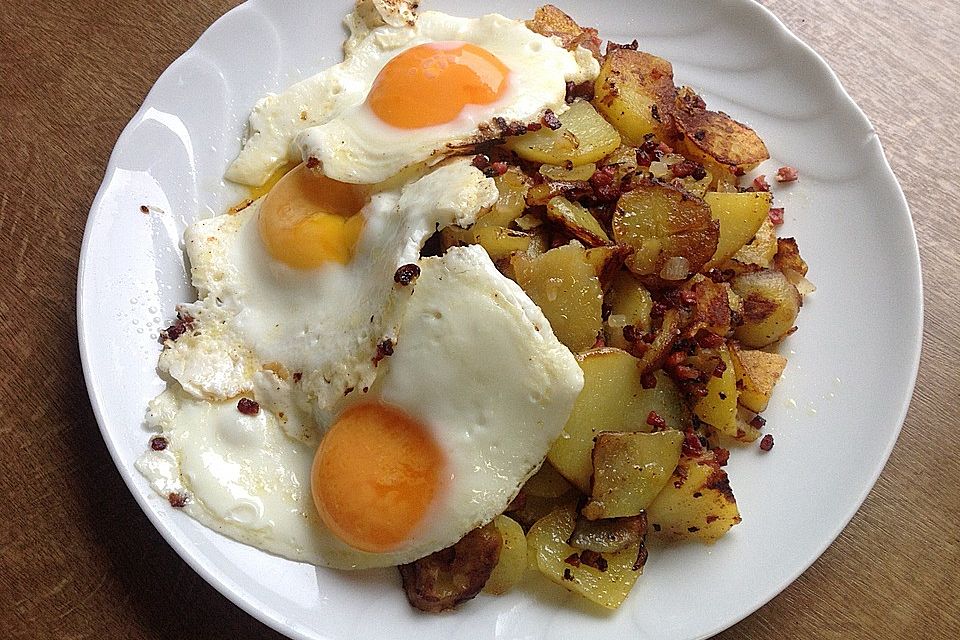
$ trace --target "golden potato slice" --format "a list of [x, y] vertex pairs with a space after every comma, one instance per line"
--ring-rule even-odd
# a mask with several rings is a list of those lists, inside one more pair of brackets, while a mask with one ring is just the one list
[[478, 244], [483, 247], [494, 262], [510, 257], [514, 253], [521, 252], [525, 253], [530, 249], [533, 239], [532, 235], [527, 233], [494, 226], [479, 226], [475, 225], [466, 229], [454, 226], [444, 228], [441, 232], [441, 242], [444, 249], [454, 246], [459, 246], [471, 244]]
[[479, 227], [489, 226], [496, 227], [507, 227], [521, 215], [526, 207], [526, 195], [529, 189], [528, 180], [518, 168], [510, 167], [507, 172], [494, 178], [500, 197], [490, 210], [480, 214], [474, 226]]
[[744, 350], [732, 343], [730, 351], [740, 388], [738, 399], [739, 404], [755, 413], [760, 413], [766, 409], [774, 388], [780, 378], [788, 360], [779, 354], [755, 350]]
[[539, 173], [552, 182], [574, 183], [575, 182], [587, 182], [592, 177], [596, 170], [596, 164], [592, 162], [568, 168], [564, 166], [560, 166], [545, 164], [540, 166]]
[[643, 179], [637, 188], [621, 195], [611, 222], [615, 241], [633, 248], [635, 253], [625, 262], [630, 270], [643, 277], [644, 281], [655, 286], [674, 284], [700, 271], [715, 253], [719, 237], [719, 224], [712, 217], [710, 207], [698, 198], [673, 187]]
[[[618, 552], [600, 554], [580, 550], [567, 543], [575, 527], [576, 517], [575, 508], [571, 506], [557, 509], [533, 525], [527, 535], [527, 544], [532, 564], [550, 580], [604, 607], [612, 609], [619, 607], [642, 572], [642, 542]], [[588, 553], [602, 570], [583, 561], [584, 555]]]
[[718, 433], [733, 438], [737, 437], [738, 432], [737, 415], [737, 378], [733, 363], [727, 347], [723, 345], [716, 350], [724, 367], [721, 377], [710, 376], [706, 386], [707, 395], [699, 399], [693, 407], [693, 413], [701, 420], [712, 426]]
[[507, 592], [520, 581], [528, 566], [526, 536], [520, 524], [507, 516], [499, 515], [493, 521], [493, 525], [500, 534], [502, 541], [499, 558], [483, 588], [483, 592], [495, 595], [500, 595]]
[[641, 145], [650, 133], [662, 141], [673, 139], [675, 130], [672, 115], [676, 98], [672, 67], [668, 61], [645, 52], [626, 49], [616, 49], [606, 54], [595, 84], [595, 106], [616, 128], [622, 136], [634, 145]]
[[776, 253], [778, 246], [775, 227], [767, 217], [762, 223], [752, 240], [743, 246], [732, 256], [733, 260], [744, 265], [755, 265], [765, 268], [769, 268]]
[[594, 471], [591, 499], [581, 512], [587, 519], [612, 518], [637, 515], [647, 508], [667, 483], [678, 463], [684, 436], [681, 431], [669, 430], [652, 433], [641, 433], [603, 432], [598, 435], [592, 454]]
[[712, 191], [704, 196], [704, 200], [710, 207], [713, 219], [719, 221], [720, 229], [717, 250], [709, 262], [704, 267], [705, 271], [717, 266], [732, 257], [749, 241], [755, 237], [763, 222], [767, 220], [772, 198], [769, 192], [722, 193]]
[[597, 162], [620, 145], [620, 135], [594, 108], [588, 101], [575, 101], [568, 110], [558, 116], [562, 126], [555, 130], [545, 126], [539, 130], [508, 138], [504, 143], [504, 147], [514, 152], [520, 157], [526, 160], [554, 165], [580, 165]]
[[602, 298], [602, 289], [592, 266], [586, 261], [583, 247], [574, 243], [550, 250], [540, 256], [532, 257], [521, 254], [514, 254], [511, 261], [517, 282], [544, 313], [558, 339], [574, 352], [585, 351], [594, 346], [602, 328], [601, 312]]
[[679, 91], [676, 103], [675, 116], [677, 129], [682, 136], [682, 148], [684, 155], [707, 166], [708, 170], [713, 166], [718, 165], [736, 173], [741, 173], [753, 169], [761, 162], [769, 158], [766, 146], [757, 134], [749, 127], [734, 120], [725, 113], [707, 110], [702, 100], [691, 90], [685, 87]]
[[604, 348], [576, 356], [584, 374], [584, 385], [563, 431], [548, 452], [548, 461], [583, 493], [589, 493], [591, 476], [593, 472], [592, 455], [595, 437], [602, 431], [649, 432], [652, 428], [646, 421], [650, 412], [655, 411], [671, 428], [680, 428], [686, 424], [687, 412], [676, 385], [665, 373], [655, 373], [657, 384], [653, 389], [643, 389], [637, 359], [620, 349]]
[[547, 203], [546, 215], [549, 220], [558, 225], [571, 235], [580, 240], [589, 247], [596, 247], [610, 244], [610, 239], [600, 224], [589, 211], [577, 203], [568, 200], [562, 196], [556, 196]]
[[765, 347], [781, 339], [791, 331], [798, 315], [802, 300], [797, 288], [779, 271], [768, 269], [761, 271], [743, 274], [734, 278], [730, 283], [733, 290], [742, 300], [742, 315], [743, 323], [734, 330], [734, 337], [745, 346], [756, 348]]
[[662, 366], [665, 359], [668, 355], [680, 334], [681, 318], [678, 309], [668, 309], [664, 314], [661, 326], [656, 332], [654, 340], [643, 353], [638, 363], [638, 369], [642, 374], [654, 371]]
[[623, 334], [623, 327], [629, 325], [644, 333], [651, 330], [651, 320], [650, 315], [653, 304], [653, 300], [649, 292], [637, 278], [627, 271], [620, 271], [615, 277], [606, 296], [606, 301], [610, 308], [610, 314], [607, 321], [606, 342], [610, 346], [626, 350], [630, 346]]
[[523, 491], [529, 496], [535, 496], [549, 498], [559, 498], [565, 495], [571, 491], [574, 487], [546, 460], [538, 472], [528, 479], [523, 487]]
[[712, 451], [706, 450], [697, 457], [681, 456], [677, 467], [667, 484], [646, 510], [652, 533], [669, 538], [690, 538], [708, 542], [715, 541], [741, 520], [736, 502], [726, 473], [721, 467]]

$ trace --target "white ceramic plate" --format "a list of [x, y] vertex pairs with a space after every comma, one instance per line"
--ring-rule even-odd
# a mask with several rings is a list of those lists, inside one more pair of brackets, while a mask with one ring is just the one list
[[[155, 372], [158, 330], [170, 323], [175, 303], [192, 300], [180, 239], [185, 226], [194, 219], [219, 213], [244, 195], [220, 177], [235, 154], [249, 109], [257, 99], [338, 61], [347, 2], [253, 0], [222, 17], [163, 74], [117, 143], [86, 226], [78, 282], [79, 341], [90, 396], [108, 448], [137, 501], [167, 540], [206, 580], [255, 617], [295, 638], [620, 638], [701, 639], [730, 626], [782, 590], [822, 553], [854, 514], [875, 481], [894, 444], [912, 392], [919, 357], [922, 305], [918, 252], [907, 205], [872, 128], [823, 61], [761, 6], [745, 0], [711, 1], [566, 2], [564, 8], [614, 41], [640, 40], [643, 48], [674, 62], [677, 81], [697, 87], [711, 105], [751, 124], [765, 139], [773, 157], [763, 168], [769, 174], [785, 163], [799, 168], [800, 182], [775, 192], [787, 220], [780, 233], [797, 237], [818, 291], [806, 301], [797, 332], [783, 346], [790, 363], [766, 416], [777, 446], [767, 455], [754, 446], [733, 452], [729, 473], [745, 521], [713, 547], [694, 544], [655, 549], [633, 594], [619, 611], [606, 615], [545, 581], [532, 580], [502, 598], [482, 596], [450, 615], [421, 615], [406, 603], [394, 570], [344, 574], [280, 559], [216, 535], [154, 495], [132, 464], [148, 443], [142, 423], [146, 402], [164, 387]], [[495, 10], [512, 17], [530, 16], [538, 0], [467, 2], [428, 0], [426, 6], [462, 15]]]

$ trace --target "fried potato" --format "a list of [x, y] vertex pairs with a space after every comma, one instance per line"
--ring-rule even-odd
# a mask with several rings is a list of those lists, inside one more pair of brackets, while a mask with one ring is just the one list
[[572, 546], [578, 549], [592, 551], [600, 553], [609, 553], [621, 551], [642, 541], [646, 535], [647, 523], [645, 515], [641, 513], [635, 516], [623, 517], [616, 517], [594, 520], [590, 520], [584, 517], [578, 517], [573, 531], [568, 542]]
[[473, 244], [478, 244], [483, 247], [494, 262], [508, 258], [513, 254], [520, 252], [525, 253], [530, 249], [533, 238], [532, 234], [494, 226], [475, 226], [464, 229], [454, 226], [444, 228], [441, 232], [441, 243], [444, 249], [454, 246]]
[[667, 484], [648, 508], [647, 516], [653, 533], [669, 538], [690, 538], [708, 542], [713, 542], [742, 520], [726, 473], [721, 467], [712, 451], [706, 450], [697, 457], [681, 456], [677, 467]]
[[[778, 248], [776, 229], [768, 217], [761, 224], [752, 240], [743, 246], [732, 256], [732, 260], [743, 265], [754, 265], [764, 268], [769, 268]], [[723, 268], [725, 264], [718, 267]]]
[[612, 286], [614, 280], [620, 272], [626, 258], [632, 253], [632, 249], [623, 245], [606, 245], [588, 249], [585, 253], [585, 258], [593, 267], [602, 287], [605, 292]]
[[730, 351], [740, 388], [738, 399], [739, 404], [755, 413], [760, 413], [766, 409], [774, 388], [780, 378], [788, 360], [779, 354], [755, 350], [744, 350], [732, 343]]
[[638, 515], [649, 506], [667, 483], [678, 463], [684, 436], [682, 432], [674, 430], [652, 433], [603, 432], [598, 435], [592, 453], [594, 471], [590, 502], [581, 511], [587, 519], [612, 518]]
[[[642, 179], [636, 188], [620, 196], [612, 221], [614, 241], [633, 247], [634, 253], [625, 264], [648, 285], [663, 286], [677, 283], [700, 271], [716, 252], [719, 238], [719, 223], [712, 218], [711, 209], [703, 200], [668, 185]], [[675, 271], [677, 259], [682, 261], [679, 271]]]
[[557, 509], [536, 523], [527, 534], [527, 544], [532, 564], [550, 580], [606, 608], [615, 609], [623, 602], [641, 573], [644, 557], [642, 541], [617, 552], [600, 554], [575, 548], [567, 542], [574, 530], [576, 519], [575, 508], [571, 506]]
[[649, 292], [637, 278], [627, 271], [620, 271], [614, 278], [605, 299], [610, 308], [606, 330], [606, 342], [610, 346], [626, 350], [630, 345], [623, 333], [623, 328], [628, 325], [634, 327], [636, 331], [645, 333], [651, 330], [651, 320], [650, 316], [653, 304], [653, 300]]
[[593, 347], [602, 329], [601, 311], [602, 299], [602, 289], [592, 266], [586, 261], [583, 247], [575, 243], [549, 250], [542, 255], [532, 258], [523, 254], [514, 254], [510, 260], [518, 283], [544, 313], [558, 339], [575, 353], [585, 351]]
[[594, 105], [613, 125], [625, 139], [634, 145], [642, 144], [646, 136], [651, 134], [661, 141], [671, 140], [675, 134], [672, 114], [676, 100], [672, 66], [666, 60], [642, 51], [626, 49], [614, 49], [606, 54], [595, 84]]
[[529, 189], [529, 181], [517, 167], [510, 167], [507, 172], [494, 178], [499, 194], [497, 202], [487, 211], [480, 214], [474, 226], [479, 227], [489, 226], [496, 227], [509, 227], [523, 212], [526, 207], [526, 195]]
[[801, 305], [802, 299], [796, 287], [779, 271], [768, 269], [761, 271], [743, 274], [734, 278], [731, 282], [732, 290], [742, 298], [742, 313], [743, 323], [734, 330], [734, 337], [746, 347], [761, 348], [770, 345], [787, 335], [793, 328]]
[[610, 244], [610, 240], [605, 231], [600, 224], [589, 211], [577, 203], [568, 200], [562, 196], [556, 196], [547, 203], [546, 215], [549, 220], [558, 225], [571, 235], [580, 240], [587, 246], [594, 247]]
[[592, 28], [584, 28], [579, 25], [568, 15], [555, 6], [547, 4], [539, 7], [536, 11], [533, 19], [526, 22], [526, 26], [536, 33], [549, 37], [559, 37], [562, 46], [570, 51], [582, 46], [592, 52], [599, 58], [599, 47], [600, 41], [597, 30]]
[[654, 411], [672, 428], [679, 428], [685, 424], [688, 415], [677, 387], [667, 375], [661, 372], [656, 373], [656, 387], [644, 390], [636, 357], [618, 349], [606, 348], [590, 351], [577, 357], [584, 374], [584, 385], [561, 435], [556, 440], [548, 453], [548, 459], [553, 466], [582, 492], [588, 495], [593, 471], [592, 456], [595, 438], [601, 431], [648, 432], [653, 428], [646, 422], [649, 412]]
[[682, 148], [684, 155], [703, 164], [713, 173], [713, 167], [725, 168], [727, 172], [741, 174], [754, 168], [770, 156], [765, 145], [758, 135], [749, 127], [734, 120], [725, 113], [707, 110], [701, 98], [688, 88], [683, 88], [678, 93], [674, 110], [677, 129], [682, 136]]
[[768, 219], [768, 214], [773, 199], [769, 192], [724, 193], [712, 192], [704, 195], [704, 201], [710, 206], [712, 218], [720, 223], [717, 249], [710, 261], [704, 266], [704, 270], [708, 270], [721, 264], [735, 255], [749, 241], [755, 237], [764, 221]]
[[495, 595], [500, 595], [507, 592], [520, 581], [528, 566], [526, 536], [520, 524], [505, 515], [499, 515], [493, 521], [493, 525], [499, 533], [502, 541], [498, 560], [484, 586], [482, 591]]
[[514, 152], [521, 158], [530, 161], [554, 165], [566, 165], [570, 163], [574, 166], [597, 162], [620, 146], [620, 136], [616, 129], [599, 114], [589, 102], [579, 100], [571, 104], [569, 109], [558, 116], [562, 126], [555, 130], [545, 126], [538, 130], [507, 139], [503, 146]]
[[738, 435], [737, 413], [737, 377], [728, 348], [724, 345], [717, 349], [718, 356], [723, 365], [723, 370], [721, 376], [711, 375], [706, 385], [707, 395], [699, 399], [693, 406], [693, 413], [701, 420], [712, 426], [719, 434], [734, 438]]

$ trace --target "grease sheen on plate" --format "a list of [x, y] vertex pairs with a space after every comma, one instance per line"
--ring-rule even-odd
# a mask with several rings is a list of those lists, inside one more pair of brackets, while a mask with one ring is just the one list
[[[603, 622], [613, 634], [632, 628], [656, 637], [698, 637], [730, 623], [768, 598], [806, 566], [834, 536], [859, 503], [889, 452], [908, 399], [916, 363], [917, 343], [883, 322], [885, 300], [861, 294], [862, 289], [897, 291], [903, 300], [918, 300], [916, 257], [908, 216], [865, 122], [819, 66], [812, 86], [793, 86], [792, 100], [778, 99], [775, 89], [791, 76], [789, 67], [774, 78], [757, 69], [746, 92], [739, 77], [728, 70], [753, 63], [753, 46], [795, 54], [772, 58], [792, 64], [818, 65], [757, 8], [750, 6], [694, 14], [681, 7], [668, 15], [654, 6], [624, 36], [638, 34], [645, 48], [675, 61], [678, 80], [700, 88], [712, 107], [724, 108], [756, 127], [774, 151], [800, 168], [804, 187], [787, 206], [787, 231], [801, 240], [819, 288], [815, 311], [804, 318], [804, 330], [787, 344], [797, 353], [779, 390], [791, 402], [775, 407], [769, 421], [778, 425], [776, 457], [743, 465], [736, 455], [730, 467], [740, 478], [739, 503], [762, 505], [707, 558], [695, 563], [708, 583], [723, 584], [724, 590], [703, 592], [683, 576], [695, 548], [666, 552], [649, 569], [627, 610]], [[248, 105], [263, 90], [241, 73], [239, 81], [227, 74], [229, 91], [210, 70], [211, 61], [225, 67], [216, 34], [252, 32], [262, 19], [289, 29], [291, 43], [306, 28], [271, 5], [251, 4], [229, 16], [203, 38], [211, 43], [203, 56], [186, 56], [163, 78], [119, 145], [88, 227], [80, 285], [81, 336], [90, 391], [108, 441], [122, 471], [127, 474], [144, 438], [129, 438], [117, 422], [135, 423], [138, 409], [107, 392], [118, 385], [104, 378], [119, 365], [141, 373], [135, 400], [142, 404], [158, 389], [137, 359], [148, 362], [157, 348], [141, 330], [163, 307], [189, 298], [174, 247], [183, 215], [194, 216], [193, 198], [217, 212], [236, 195], [220, 191], [215, 183], [236, 146], [221, 155], [209, 150], [230, 139], [223, 122], [241, 122], [246, 107], [236, 106], [237, 114], [207, 114], [171, 81], [179, 73], [210, 84], [208, 95], [238, 94], [245, 87]], [[592, 616], [556, 606], [557, 592], [543, 591], [543, 599], [485, 602], [450, 619], [425, 622], [410, 615], [377, 580], [342, 581], [331, 574], [303, 572], [293, 564], [276, 583], [264, 569], [276, 562], [212, 537], [201, 529], [147, 507], [173, 544], [205, 574], [216, 566], [214, 581], [258, 615], [292, 633], [308, 634], [308, 620], [323, 619], [320, 635], [351, 634], [349, 620], [373, 602], [383, 614], [368, 630], [372, 637], [385, 617], [403, 633], [404, 626], [441, 637], [464, 624], [480, 637], [489, 637], [494, 626], [506, 637], [527, 632], [571, 637], [597, 623]], [[869, 378], [880, 369], [877, 351], [847, 340], [832, 327], [850, 325], [851, 307], [870, 310], [857, 333], [900, 345], [892, 357], [903, 365], [881, 384]], [[89, 336], [93, 300], [120, 299], [118, 325], [123, 348], [94, 343]], [[124, 228], [109, 229], [99, 211], [137, 211], [142, 203], [163, 210], [148, 219], [133, 217]], [[601, 4], [595, 17], [572, 11], [583, 24], [596, 24], [607, 37], [618, 40], [614, 9]], [[711, 69], [697, 64], [697, 38], [744, 43], [747, 51], [726, 45], [711, 58]], [[108, 245], [113, 236], [113, 274], [123, 274], [121, 288], [112, 287], [101, 264], [90, 268]], [[147, 143], [174, 169], [157, 168], [133, 150]], [[871, 273], [860, 273], [842, 256], [859, 254], [876, 257]], [[746, 18], [762, 27], [762, 38], [731, 38]], [[806, 124], [803, 140], [778, 132], [785, 118]], [[827, 140], [837, 149], [836, 163], [814, 152]], [[149, 261], [129, 243], [131, 238], [156, 247]], [[183, 184], [186, 163], [193, 161], [199, 169], [194, 184]], [[900, 393], [879, 397], [869, 390], [894, 386]], [[729, 102], [757, 95], [757, 104], [735, 107]], [[811, 465], [822, 472], [815, 479], [802, 475]], [[136, 484], [134, 493], [146, 504], [145, 486]], [[670, 602], [691, 602], [689, 609], [663, 606]], [[856, 238], [840, 250], [836, 237]], [[215, 557], [197, 553], [202, 540]], [[859, 447], [847, 451], [837, 445], [856, 441]], [[859, 434], [869, 428], [872, 439], [861, 443]], [[751, 569], [753, 562], [765, 568], [758, 578]], [[500, 9], [517, 16], [521, 6]], [[854, 226], [849, 211], [862, 213]], [[317, 603], [318, 581], [325, 601]], [[839, 209], [849, 213], [842, 219], [832, 214]], [[296, 589], [285, 588], [297, 574]], [[161, 287], [181, 286], [175, 293]]]

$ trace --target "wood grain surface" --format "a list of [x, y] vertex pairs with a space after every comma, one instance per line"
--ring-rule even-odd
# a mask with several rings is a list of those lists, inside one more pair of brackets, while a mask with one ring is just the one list
[[[0, 637], [73, 639], [280, 638], [212, 589], [169, 548], [136, 505], [110, 459], [87, 401], [76, 342], [75, 277], [84, 223], [112, 147], [155, 79], [214, 19], [236, 3], [228, 0], [131, 2], [0, 0], [0, 262], [0, 349], [4, 371], [0, 405]], [[825, 554], [781, 595], [718, 638], [733, 640], [866, 638], [949, 640], [960, 638], [960, 318], [958, 232], [960, 133], [960, 9], [956, 2], [859, 0], [767, 0], [765, 4], [826, 58], [875, 125], [912, 208], [922, 255], [925, 284], [925, 341], [917, 388], [901, 437], [880, 480], [855, 518]]]

